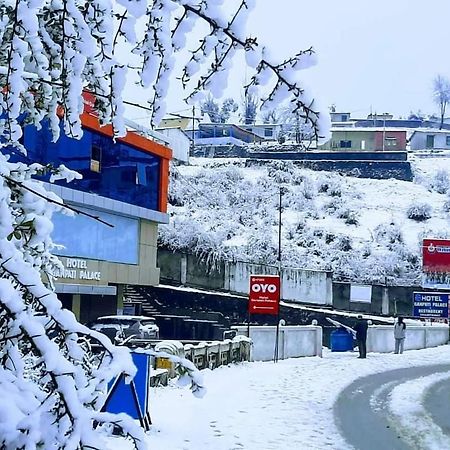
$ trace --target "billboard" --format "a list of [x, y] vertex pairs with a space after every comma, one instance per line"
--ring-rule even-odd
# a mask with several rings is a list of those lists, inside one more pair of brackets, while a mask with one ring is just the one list
[[422, 252], [423, 258], [423, 272], [450, 273], [450, 240], [438, 239], [424, 239], [423, 242]]
[[277, 275], [250, 275], [250, 282], [249, 297], [248, 310], [249, 314], [266, 314], [277, 315], [279, 311], [280, 289], [280, 277]]
[[413, 316], [421, 318], [449, 318], [449, 306], [450, 294], [439, 292], [413, 292]]

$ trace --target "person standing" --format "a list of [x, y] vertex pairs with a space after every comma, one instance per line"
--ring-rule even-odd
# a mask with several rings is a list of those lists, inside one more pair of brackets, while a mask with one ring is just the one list
[[394, 327], [395, 349], [395, 354], [401, 354], [403, 353], [405, 337], [406, 335], [406, 325], [404, 322], [402, 317], [398, 317], [397, 322], [395, 322]]
[[356, 332], [356, 338], [358, 346], [359, 354], [359, 358], [366, 358], [366, 344], [367, 336], [368, 324], [367, 320], [363, 319], [362, 315], [358, 315], [358, 320], [354, 328]]

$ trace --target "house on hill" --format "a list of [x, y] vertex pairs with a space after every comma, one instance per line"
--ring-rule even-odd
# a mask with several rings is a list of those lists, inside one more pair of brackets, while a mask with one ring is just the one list
[[337, 151], [406, 151], [407, 135], [407, 131], [396, 128], [382, 128], [350, 127], [333, 127], [331, 130], [331, 139], [319, 147], [320, 150]]
[[418, 129], [413, 132], [409, 140], [410, 144], [410, 149], [413, 150], [434, 149], [437, 150], [450, 150], [450, 130], [444, 130], [434, 129]]

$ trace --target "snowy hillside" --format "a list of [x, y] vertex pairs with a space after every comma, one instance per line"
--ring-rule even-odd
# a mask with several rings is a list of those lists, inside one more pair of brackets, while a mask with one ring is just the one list
[[248, 261], [272, 264], [276, 262], [278, 247], [278, 208], [280, 187], [283, 191], [282, 202], [282, 266], [332, 270], [336, 280], [350, 279], [354, 281], [408, 284], [419, 281], [421, 266], [421, 237], [448, 237], [450, 202], [447, 197], [449, 186], [450, 155], [440, 157], [410, 157], [415, 175], [415, 182], [362, 179], [344, 176], [331, 172], [317, 172], [296, 167], [292, 162], [272, 162], [259, 166], [246, 167], [246, 160], [192, 159], [190, 166], [173, 166], [170, 190], [170, 224], [160, 228], [160, 243], [170, 248], [195, 253], [213, 263], [219, 259]]

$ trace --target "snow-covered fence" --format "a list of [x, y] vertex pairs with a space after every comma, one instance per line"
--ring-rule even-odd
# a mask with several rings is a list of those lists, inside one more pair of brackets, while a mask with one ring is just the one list
[[[432, 326], [412, 325], [407, 324], [405, 342], [404, 346], [405, 350], [420, 349], [446, 344], [449, 342], [449, 326], [442, 324]], [[393, 334], [393, 325], [377, 325], [369, 327], [367, 341], [367, 351], [374, 352], [386, 353], [394, 351], [395, 346], [395, 342]]]
[[231, 340], [211, 342], [203, 342], [196, 345], [189, 344], [185, 344], [184, 349], [186, 358], [193, 362], [198, 369], [202, 369], [206, 368], [213, 369], [219, 366], [250, 360], [250, 351], [251, 341], [243, 336], [237, 336]]
[[[278, 354], [278, 359], [284, 359], [296, 357], [313, 356], [322, 356], [322, 327], [318, 326], [280, 326], [279, 331]], [[269, 361], [273, 359], [274, 355], [276, 336], [276, 326], [250, 326], [250, 337], [252, 341], [251, 352], [251, 361]], [[236, 329], [239, 335], [247, 335], [248, 328], [245, 326], [232, 327]]]
[[[323, 271], [314, 271], [291, 268], [282, 268], [281, 293], [281, 297], [283, 300], [303, 302], [324, 305], [332, 305], [332, 273]], [[254, 264], [242, 262], [230, 263], [225, 265], [225, 289], [237, 293], [248, 295], [250, 275], [277, 274], [277, 267], [273, 266]]]

